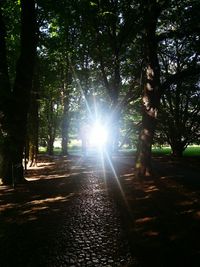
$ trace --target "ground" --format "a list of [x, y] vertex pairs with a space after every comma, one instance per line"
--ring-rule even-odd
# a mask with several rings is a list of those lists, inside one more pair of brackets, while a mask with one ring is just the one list
[[29, 168], [26, 174], [27, 184], [15, 187], [0, 186], [0, 267], [23, 266], [46, 266], [50, 267], [57, 266], [135, 266], [140, 267], [153, 266], [157, 267], [186, 266], [190, 267], [200, 266], [200, 247], [198, 243], [200, 236], [200, 180], [199, 173], [200, 169], [198, 157], [193, 157], [175, 160], [167, 156], [154, 157], [154, 176], [140, 180], [134, 176], [133, 163], [133, 158], [121, 155], [112, 158], [112, 162], [103, 161], [98, 157], [40, 157], [37, 168]]

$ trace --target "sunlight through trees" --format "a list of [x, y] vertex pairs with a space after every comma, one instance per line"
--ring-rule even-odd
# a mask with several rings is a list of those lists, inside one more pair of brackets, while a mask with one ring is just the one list
[[[25, 1], [0, 1], [0, 176], [4, 183], [11, 183], [14, 178], [18, 182], [24, 182], [23, 170], [26, 164], [32, 165], [36, 164], [39, 147], [45, 147], [48, 154], [52, 155], [55, 151], [55, 142], [60, 143], [61, 151], [62, 156], [70, 155], [71, 147], [80, 151], [81, 129], [83, 122], [91, 126], [88, 134], [91, 143], [109, 147], [110, 154], [117, 153], [120, 149], [127, 148], [136, 150], [135, 170], [139, 176], [150, 175], [152, 171], [151, 160], [152, 145], [171, 145], [173, 156], [181, 156], [188, 145], [199, 144], [200, 129], [199, 78], [200, 67], [199, 42], [199, 15], [200, 5], [198, 0], [168, 1], [149, 0], [145, 1], [132, 0], [98, 1], [72, 1], [68, 0], [52, 1], [37, 0]], [[100, 121], [96, 128], [92, 128], [96, 121]]]

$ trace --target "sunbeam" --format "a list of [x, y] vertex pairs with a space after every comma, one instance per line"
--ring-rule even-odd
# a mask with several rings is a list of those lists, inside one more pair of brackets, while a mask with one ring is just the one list
[[[95, 148], [96, 150], [96, 156], [101, 158], [100, 159], [101, 163], [103, 172], [103, 176], [105, 183], [107, 183], [106, 174], [106, 169], [105, 162], [107, 162], [110, 167], [118, 186], [125, 204], [126, 205], [128, 210], [130, 210], [126, 198], [115, 169], [113, 165], [112, 161], [110, 157], [110, 147], [109, 145], [111, 136], [109, 135], [111, 129], [109, 129], [104, 125], [107, 125], [112, 116], [114, 114], [111, 114], [111, 116], [108, 116], [107, 121], [105, 119], [103, 125], [101, 122], [98, 115], [96, 103], [96, 99], [94, 99], [94, 112], [92, 113], [91, 109], [87, 100], [79, 79], [69, 57], [69, 60], [73, 74], [73, 75], [83, 97], [91, 121], [89, 121], [84, 125], [86, 125], [85, 129], [87, 128], [82, 135], [82, 147], [84, 156], [88, 155], [88, 149]], [[82, 159], [78, 159], [78, 163], [82, 163]]]
[[85, 102], [86, 107], [90, 115], [92, 114], [90, 107], [86, 98], [85, 94], [83, 90], [79, 79], [77, 75], [73, 65], [72, 65], [70, 56], [68, 56], [68, 58], [72, 71], [74, 78], [78, 86], [78, 88], [79, 88]]
[[100, 151], [100, 155], [102, 167], [103, 173], [104, 182], [106, 183], [107, 182], [106, 179], [106, 171], [104, 161], [104, 155], [103, 151]]
[[125, 195], [122, 187], [120, 183], [119, 178], [114, 167], [110, 156], [108, 152], [106, 150], [105, 153], [104, 153], [109, 164], [113, 174], [118, 186], [122, 196], [124, 202], [126, 206], [129, 213], [131, 214], [130, 210], [131, 212], [131, 210]]

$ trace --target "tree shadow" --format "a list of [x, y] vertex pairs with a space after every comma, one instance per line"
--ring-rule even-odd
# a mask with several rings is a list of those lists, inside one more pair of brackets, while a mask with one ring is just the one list
[[[200, 262], [200, 251], [198, 243], [200, 236], [200, 206], [199, 187], [198, 172], [196, 172], [185, 165], [184, 167], [187, 171], [184, 176], [178, 174], [180, 169], [172, 164], [170, 171], [170, 175], [168, 175], [168, 169], [163, 170], [163, 175], [159, 175], [159, 171], [156, 176], [147, 178], [140, 179], [135, 177], [132, 171], [123, 172], [120, 177], [120, 180], [132, 213], [131, 218], [127, 216], [126, 218], [129, 235], [129, 240], [131, 244], [132, 250], [140, 260], [142, 266], [199, 266]], [[158, 169], [164, 165], [157, 166]], [[187, 176], [192, 173], [192, 175]]]
[[[142, 179], [136, 178], [134, 174], [134, 170], [126, 158], [121, 161], [117, 160], [112, 161], [113, 167], [103, 166], [99, 159], [63, 158], [58, 157], [54, 160], [41, 161], [37, 168], [30, 168], [26, 176], [29, 181], [27, 184], [18, 186], [14, 189], [8, 186], [0, 187], [0, 254], [2, 266], [29, 266], [28, 260], [32, 260], [36, 266], [41, 266], [44, 261], [41, 255], [48, 255], [48, 246], [53, 247], [56, 235], [63, 226], [68, 214], [70, 203], [74, 198], [78, 197], [82, 189], [81, 180], [85, 177], [96, 174], [107, 187], [107, 191], [113, 198], [122, 216], [122, 220], [131, 246], [132, 253], [139, 261], [139, 267], [148, 266], [199, 266], [200, 262], [198, 241], [200, 237], [200, 206], [199, 189], [187, 174], [191, 172], [189, 168], [185, 174], [191, 185], [183, 182], [183, 177], [179, 173], [180, 167], [174, 167], [174, 162], [162, 160], [156, 164], [157, 176]], [[163, 171], [163, 163], [165, 168]]]
[[30, 168], [26, 175], [28, 182], [22, 185], [17, 185], [16, 189], [9, 186], [0, 186], [0, 249], [0, 261], [2, 266], [27, 266], [34, 263], [32, 266], [44, 266], [43, 263], [47, 261], [42, 256], [44, 255], [48, 256], [48, 248], [54, 246], [56, 237], [63, 225], [63, 220], [67, 218], [69, 209], [71, 209], [71, 201], [78, 196], [81, 190], [81, 185], [80, 180], [87, 174], [86, 169], [77, 162], [72, 160], [65, 160], [62, 159], [54, 161], [41, 161], [36, 168]]

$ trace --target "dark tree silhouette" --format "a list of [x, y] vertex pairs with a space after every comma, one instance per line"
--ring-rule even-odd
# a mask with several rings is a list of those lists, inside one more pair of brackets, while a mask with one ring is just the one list
[[[10, 90], [10, 83], [8, 78], [4, 81], [5, 92], [8, 91], [9, 98], [5, 97], [3, 99], [3, 106], [9, 107], [3, 109], [5, 121], [3, 121], [2, 129], [7, 129], [3, 134], [1, 155], [3, 159], [1, 166], [1, 172], [3, 183], [10, 183], [14, 180], [16, 182], [24, 182], [23, 166], [22, 163], [25, 144], [27, 125], [27, 117], [29, 106], [34, 67], [34, 62], [36, 51], [36, 25], [35, 4], [34, 0], [27, 1], [23, 0], [21, 2], [21, 33], [20, 54], [16, 66], [16, 76], [12, 90]], [[4, 39], [5, 41], [5, 30], [2, 37], [3, 41], [0, 53], [4, 59], [4, 63], [2, 63], [2, 67], [4, 70], [4, 77], [7, 77], [7, 69], [6, 49]], [[1, 28], [5, 27], [4, 26], [1, 18]]]

